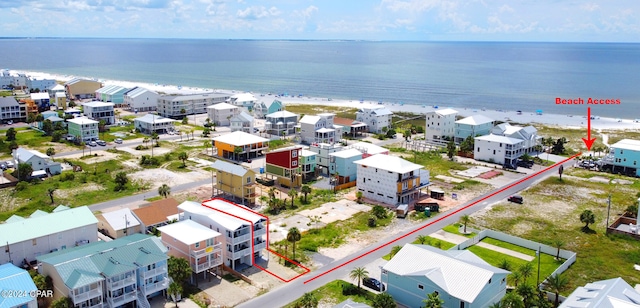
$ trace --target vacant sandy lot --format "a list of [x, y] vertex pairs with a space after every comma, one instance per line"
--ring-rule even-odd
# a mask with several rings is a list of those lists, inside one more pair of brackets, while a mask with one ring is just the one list
[[211, 173], [204, 171], [176, 172], [164, 169], [143, 169], [130, 174], [129, 175], [130, 178], [140, 180], [151, 185], [152, 189], [159, 187], [163, 184], [166, 184], [172, 187], [205, 179], [211, 179]]

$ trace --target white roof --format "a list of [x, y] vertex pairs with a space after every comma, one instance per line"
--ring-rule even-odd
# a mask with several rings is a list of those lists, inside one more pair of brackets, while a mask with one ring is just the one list
[[450, 108], [446, 108], [448, 109], [437, 110], [434, 112], [440, 115], [445, 116], [449, 115], [456, 114], [459, 112], [455, 110]]
[[335, 130], [336, 129], [328, 128], [322, 127], [324, 128], [317, 129], [316, 132], [321, 133], [334, 132]]
[[221, 234], [215, 231], [205, 227], [192, 220], [184, 220], [179, 222], [171, 224], [158, 228], [160, 232], [174, 238], [179, 241], [188, 245], [191, 245], [208, 239], [215, 238], [221, 235]]
[[69, 122], [80, 125], [89, 124], [98, 124], [99, 122], [88, 118], [86, 117], [77, 117], [79, 118], [75, 118], [67, 120], [67, 122]]
[[309, 124], [313, 124], [314, 125], [321, 119], [320, 116], [310, 115], [305, 115], [300, 119], [299, 123]]
[[[183, 211], [205, 216], [221, 225], [228, 230], [235, 230], [249, 223], [245, 220], [249, 220], [252, 224], [266, 219], [244, 206], [217, 199], [214, 199], [201, 204], [194, 202], [184, 202], [177, 207]], [[242, 219], [236, 217], [238, 217], [244, 218]]]
[[640, 151], [640, 140], [624, 139], [623, 139], [610, 146], [612, 147], [610, 148], [619, 149], [623, 149], [636, 151]]
[[283, 118], [296, 116], [297, 118], [297, 114], [284, 110], [280, 111], [274, 112], [265, 116], [268, 118]]
[[151, 114], [147, 114], [145, 115], [134, 119], [134, 121], [137, 121], [150, 124], [154, 124], [153, 123], [157, 124], [166, 123], [177, 122], [179, 121], [168, 118], [165, 118], [157, 115]]
[[241, 146], [270, 141], [268, 139], [240, 131], [236, 131], [231, 133], [223, 135], [213, 138], [214, 141], [229, 144], [236, 146]]
[[[401, 276], [414, 277], [424, 277], [437, 285], [450, 295], [470, 303], [474, 301], [494, 274], [506, 274], [510, 272], [491, 266], [468, 250], [457, 251], [444, 251], [431, 246], [406, 244], [392, 259], [383, 266], [383, 270], [392, 272]], [[429, 260], [422, 262], [416, 262], [416, 260]]]
[[247, 113], [243, 111], [242, 112], [234, 116], [229, 120], [232, 122], [240, 121], [243, 122], [253, 122], [253, 117]]
[[572, 293], [567, 298], [559, 307], [564, 308], [581, 308], [588, 307], [607, 308], [640, 307], [640, 293], [633, 288], [625, 281], [619, 277], [612, 279], [604, 280], [586, 284], [584, 287], [579, 287]]
[[121, 230], [126, 228], [124, 227], [132, 227], [140, 225], [140, 223], [129, 208], [123, 208], [118, 210], [110, 212], [104, 213], [102, 215], [106, 222], [115, 230]]
[[254, 95], [250, 93], [240, 93], [242, 94], [238, 94], [231, 96], [230, 100], [232, 101], [241, 102], [251, 101], [255, 101], [256, 99]]
[[421, 169], [423, 168], [423, 166], [410, 162], [399, 157], [395, 156], [381, 154], [377, 154], [361, 160], [353, 162], [356, 164], [380, 169], [394, 172], [402, 174]]
[[66, 97], [66, 94], [63, 92], [56, 92], [55, 95], [56, 98], [61, 97]]
[[91, 101], [93, 102], [89, 102], [82, 104], [83, 106], [96, 107], [107, 107], [111, 106], [111, 107], [115, 106], [115, 104], [106, 102], [98, 101]]
[[360, 112], [370, 113], [374, 113], [377, 115], [391, 115], [393, 114], [387, 107], [383, 106], [376, 106], [367, 108], [362, 108], [361, 107]]
[[387, 149], [371, 143], [365, 142], [359, 142], [354, 144], [350, 145], [350, 147], [363, 151], [363, 153], [374, 155], [376, 154], [387, 153], [390, 151]]
[[508, 144], [512, 144], [510, 145], [517, 144], [523, 142], [523, 140], [504, 136], [490, 134], [483, 136], [473, 138], [476, 140], [481, 140], [490, 142], [494, 142]]
[[316, 155], [318, 154], [314, 152], [306, 149], [302, 149], [301, 153], [300, 155], [304, 157], [307, 157]]
[[479, 125], [493, 122], [494, 120], [490, 118], [480, 114], [476, 114], [462, 119], [455, 122], [457, 124], [475, 125]]
[[222, 103], [215, 104], [207, 107], [207, 109], [223, 110], [228, 109], [238, 109], [239, 107], [237, 106], [222, 102]]
[[350, 158], [356, 156], [362, 157], [362, 152], [358, 151], [360, 150], [352, 149], [348, 149], [344, 150], [336, 152], [329, 154], [329, 156], [333, 156], [343, 158]]
[[40, 92], [42, 93], [31, 93], [30, 95], [31, 99], [36, 100], [44, 99], [48, 99], [50, 98], [48, 93], [44, 92]]
[[60, 84], [57, 84], [49, 90], [54, 91], [64, 91], [65, 89], [65, 87], [64, 86]]
[[217, 160], [211, 165], [214, 169], [225, 172], [233, 174], [239, 176], [243, 176], [249, 171], [246, 169], [240, 165], [238, 165], [221, 160]]
[[136, 87], [124, 94], [128, 97], [134, 98], [148, 92], [151, 93], [158, 95], [157, 94], [157, 93], [148, 89], [140, 87]]

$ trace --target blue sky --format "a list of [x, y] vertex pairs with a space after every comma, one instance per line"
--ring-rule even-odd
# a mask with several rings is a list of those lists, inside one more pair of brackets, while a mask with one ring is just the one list
[[281, 0], [277, 1], [243, 0], [0, 0], [0, 36], [59, 37], [155, 37], [235, 39], [351, 39], [374, 40], [443, 40], [466, 41], [471, 40], [516, 41], [640, 42], [640, 0], [563, 1], [559, 0], [319, 0]]

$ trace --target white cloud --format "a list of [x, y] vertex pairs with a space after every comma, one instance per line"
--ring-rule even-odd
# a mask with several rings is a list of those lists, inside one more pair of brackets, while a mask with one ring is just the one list
[[582, 10], [592, 12], [599, 9], [600, 7], [598, 4], [594, 3], [586, 3], [580, 6], [580, 7]]
[[280, 11], [276, 7], [272, 7], [267, 9], [263, 6], [252, 6], [242, 10], [238, 10], [236, 14], [237, 18], [253, 20], [276, 16], [280, 15]]
[[499, 12], [502, 13], [506, 12], [513, 13], [514, 11], [514, 9], [508, 5], [506, 4], [502, 5], [499, 9]]
[[302, 10], [294, 10], [293, 13], [295, 15], [302, 17], [306, 19], [311, 17], [314, 13], [318, 11], [318, 7], [312, 5]]

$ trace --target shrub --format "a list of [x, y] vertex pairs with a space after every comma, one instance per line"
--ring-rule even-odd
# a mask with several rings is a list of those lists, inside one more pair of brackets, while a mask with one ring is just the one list
[[29, 183], [22, 181], [15, 186], [15, 190], [18, 191], [22, 191], [28, 188], [29, 187]]
[[385, 208], [381, 206], [377, 205], [375, 205], [372, 209], [371, 213], [377, 218], [379, 219], [383, 219], [387, 217], [387, 212]]
[[342, 294], [346, 296], [351, 295], [356, 295], [360, 293], [360, 290], [355, 285], [348, 283], [343, 283], [342, 286]]
[[377, 226], [377, 221], [375, 217], [370, 217], [368, 220], [368, 226], [372, 228]]
[[135, 150], [144, 150], [148, 148], [142, 145], [139, 145], [135, 147]]
[[71, 173], [63, 173], [60, 177], [60, 181], [73, 181], [75, 178], [75, 174]]

